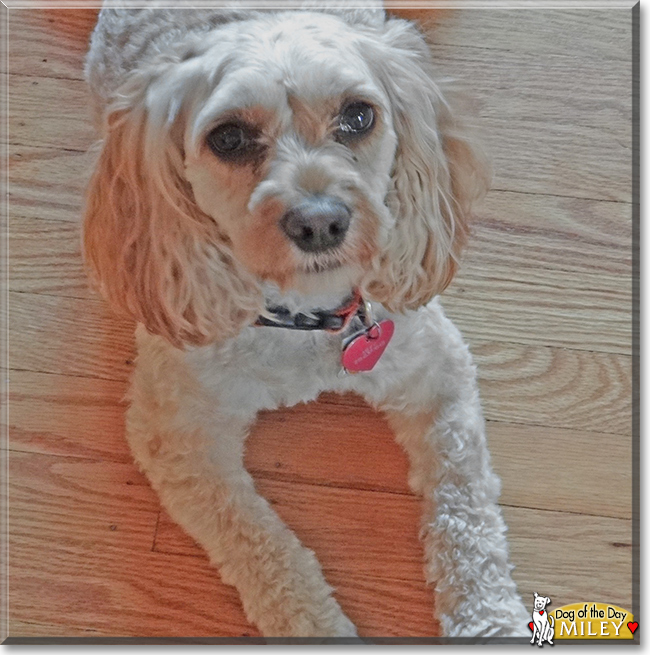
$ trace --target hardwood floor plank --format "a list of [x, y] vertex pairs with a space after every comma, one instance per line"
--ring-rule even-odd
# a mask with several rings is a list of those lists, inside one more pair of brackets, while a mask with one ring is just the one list
[[632, 438], [617, 435], [546, 427], [516, 425], [488, 421], [488, 440], [494, 468], [502, 480], [501, 504], [508, 505], [628, 519], [632, 517]]
[[85, 152], [96, 141], [97, 137], [92, 122], [88, 89], [84, 81], [71, 79], [63, 80], [49, 77], [16, 75], [8, 74], [9, 113], [8, 120], [8, 139], [10, 144], [26, 146], [44, 146]]
[[478, 369], [480, 386], [486, 417], [492, 420], [620, 434], [630, 436], [632, 428], [632, 362], [631, 357], [558, 348], [527, 346], [509, 343], [469, 340]]
[[111, 637], [106, 633], [92, 629], [79, 628], [75, 626], [50, 624], [18, 620], [10, 617], [8, 634], [13, 638], [67, 638], [71, 637], [78, 638], [98, 638]]
[[618, 519], [506, 507], [503, 512], [509, 528], [510, 553], [515, 566], [513, 575], [526, 606], [531, 608], [534, 591], [552, 598], [552, 609], [574, 602], [596, 601], [610, 603], [630, 610], [632, 603], [631, 536], [631, 521]]
[[79, 224], [69, 221], [53, 221], [11, 216], [9, 220], [9, 240], [10, 244], [9, 273], [9, 285], [11, 290], [16, 291], [77, 298], [97, 299], [97, 295], [92, 289], [83, 264], [81, 252], [81, 228]]
[[[62, 549], [74, 552], [79, 549], [91, 548], [113, 552], [117, 550], [151, 550], [158, 511], [156, 495], [132, 463], [127, 464], [9, 451], [9, 522], [12, 527], [10, 535], [10, 558], [16, 554], [16, 549], [11, 546], [11, 538], [47, 530], [50, 539], [55, 540]], [[33, 503], [36, 496], [39, 503]]]
[[[470, 45], [477, 48], [509, 52], [524, 52], [542, 59], [550, 55], [572, 57], [579, 63], [586, 60], [606, 62], [621, 67], [628, 66], [631, 55], [630, 9], [613, 7], [551, 7], [533, 6], [516, 9], [492, 6], [481, 8], [475, 7], [463, 10], [443, 10], [427, 15], [426, 9], [417, 17], [422, 20], [434, 43], [450, 46], [463, 47]], [[508, 30], [502, 29], [507, 24]]]
[[12, 219], [17, 216], [57, 221], [69, 221], [79, 230], [81, 219], [85, 187], [96, 156], [94, 149], [87, 153], [55, 147], [9, 145], [9, 182], [8, 186], [9, 200], [9, 214]]
[[625, 295], [588, 289], [572, 290], [562, 279], [570, 276], [554, 275], [552, 284], [525, 284], [497, 277], [470, 277], [472, 272], [468, 271], [447, 290], [442, 300], [445, 310], [468, 340], [505, 340], [521, 344], [553, 346], [581, 351], [632, 355], [631, 287], [629, 279], [625, 280], [630, 288]]
[[508, 51], [469, 47], [434, 45], [432, 50], [441, 77], [451, 77], [474, 98], [480, 108], [478, 121], [488, 150], [493, 157], [494, 187], [503, 190], [550, 193], [565, 196], [631, 202], [632, 192], [630, 171], [632, 138], [631, 123], [631, 68], [624, 56], [631, 57], [631, 30], [619, 44], [621, 59], [608, 61], [547, 53], [543, 56], [520, 49]]
[[[534, 283], [542, 271], [572, 273], [583, 275], [597, 275], [605, 279], [592, 287], [596, 289], [611, 289], [621, 293], [631, 281], [632, 208], [631, 204], [559, 197], [548, 194], [523, 194], [491, 190], [472, 224], [472, 234], [460, 269], [461, 276], [469, 265], [484, 273], [501, 274], [507, 271], [511, 279]], [[609, 287], [613, 279], [618, 279], [623, 286]]]
[[19, 619], [26, 617], [33, 622], [96, 630], [111, 636], [186, 637], [260, 635], [246, 619], [236, 590], [223, 584], [217, 571], [199, 558], [165, 556], [150, 552], [128, 551], [108, 552], [101, 549], [85, 548], [71, 554], [46, 538], [46, 533], [35, 533], [14, 538], [10, 579], [10, 616]]
[[124, 434], [126, 404], [123, 400], [127, 389], [126, 382], [19, 371], [8, 371], [10, 410], [8, 432], [8, 447], [17, 450], [70, 457], [100, 459], [130, 464], [132, 460]]
[[11, 292], [9, 303], [9, 329], [11, 336], [9, 347], [9, 368], [76, 376], [86, 376], [117, 380], [127, 380], [134, 353], [134, 324], [128, 321], [116, 319], [106, 304], [100, 300], [80, 300], [60, 297]]
[[74, 79], [79, 80], [83, 79], [83, 66], [91, 32], [96, 22], [98, 10], [91, 8], [47, 9], [13, 8], [10, 13], [8, 30], [9, 40], [9, 71], [16, 74]]
[[333, 572], [328, 575], [328, 581], [335, 587], [335, 595], [346, 613], [359, 628], [359, 634], [363, 637], [433, 637], [441, 635], [441, 629], [434, 617], [434, 595], [432, 589], [418, 582], [385, 579], [377, 575], [365, 577], [347, 573], [339, 574]]

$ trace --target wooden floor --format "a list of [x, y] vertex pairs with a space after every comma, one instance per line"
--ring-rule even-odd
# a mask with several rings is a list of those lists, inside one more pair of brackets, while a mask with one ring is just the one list
[[[444, 296], [444, 305], [470, 343], [477, 362], [494, 464], [503, 481], [502, 501], [519, 588], [529, 607], [533, 591], [552, 597], [554, 607], [577, 601], [601, 601], [631, 607], [631, 11], [623, 9], [448, 10], [427, 17], [441, 74], [459, 77], [477, 98], [495, 171], [494, 185], [477, 223], [461, 274]], [[246, 620], [236, 593], [223, 584], [202, 553], [161, 511], [157, 498], [132, 463], [123, 435], [124, 395], [133, 357], [132, 325], [115, 319], [102, 301], [87, 288], [80, 261], [79, 222], [82, 192], [91, 159], [85, 152], [94, 141], [81, 69], [93, 10], [16, 10], [9, 11], [9, 110], [10, 176], [9, 635], [14, 636], [203, 636], [259, 634]], [[248, 461], [262, 492], [307, 545], [315, 550], [343, 608], [367, 636], [436, 635], [432, 594], [424, 586], [418, 530], [419, 503], [406, 488], [406, 464], [383, 419], [353, 397], [328, 396], [313, 405], [262, 415], [250, 442]]]

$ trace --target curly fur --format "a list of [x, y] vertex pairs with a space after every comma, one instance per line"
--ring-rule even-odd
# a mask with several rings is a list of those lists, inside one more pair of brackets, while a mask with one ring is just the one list
[[[356, 636], [356, 630], [332, 596], [317, 561], [258, 494], [242, 463], [245, 439], [258, 411], [315, 399], [323, 390], [356, 391], [387, 415], [411, 461], [410, 485], [426, 499], [422, 533], [425, 544], [427, 580], [435, 585], [437, 613], [446, 636], [526, 635], [527, 615], [510, 576], [504, 525], [498, 505], [499, 481], [491, 470], [474, 370], [469, 352], [434, 298], [451, 282], [467, 235], [472, 206], [487, 190], [489, 174], [485, 161], [440, 85], [425, 40], [410, 22], [386, 18], [377, 2], [360, 9], [313, 9], [315, 3], [302, 3], [291, 10], [248, 10], [234, 3], [219, 9], [168, 10], [153, 1], [143, 9], [103, 8], [92, 40], [86, 70], [104, 143], [88, 191], [84, 225], [84, 251], [89, 270], [112, 307], [137, 319], [138, 359], [130, 393], [126, 432], [134, 455], [172, 517], [205, 548], [226, 582], [238, 587], [247, 616], [268, 636]], [[356, 286], [373, 302], [375, 314], [395, 320], [396, 335], [373, 372], [340, 378], [341, 336], [322, 332], [298, 333], [251, 326], [266, 304], [280, 302], [293, 309], [336, 306]], [[342, 246], [324, 256], [300, 252], [277, 227], [284, 212], [312, 192], [336, 196], [353, 209], [350, 229]], [[220, 161], [205, 146], [206, 133], [225, 115], [256, 125], [264, 141], [264, 157], [243, 167]], [[373, 104], [377, 116], [374, 131], [358, 143], [347, 146], [332, 139], [332, 121], [344, 99], [358, 96]]]

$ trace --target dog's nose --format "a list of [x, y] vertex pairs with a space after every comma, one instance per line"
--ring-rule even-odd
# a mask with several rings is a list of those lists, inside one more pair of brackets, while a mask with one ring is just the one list
[[286, 235], [303, 251], [316, 253], [331, 249], [341, 244], [344, 239], [349, 227], [351, 213], [349, 207], [339, 199], [324, 195], [314, 195], [291, 209], [281, 218], [281, 226]]

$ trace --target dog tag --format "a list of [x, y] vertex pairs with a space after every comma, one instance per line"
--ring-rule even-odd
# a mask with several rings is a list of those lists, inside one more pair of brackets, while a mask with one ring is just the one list
[[390, 320], [384, 320], [369, 327], [359, 334], [353, 337], [343, 348], [341, 360], [345, 371], [352, 373], [372, 370], [384, 352], [394, 333], [394, 323]]

